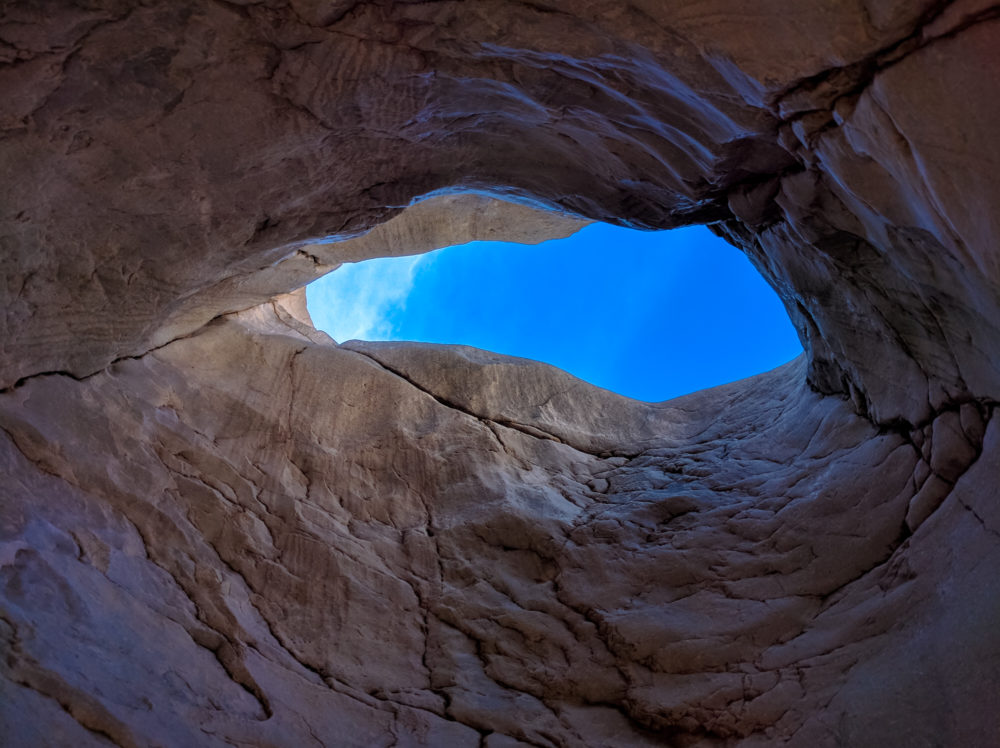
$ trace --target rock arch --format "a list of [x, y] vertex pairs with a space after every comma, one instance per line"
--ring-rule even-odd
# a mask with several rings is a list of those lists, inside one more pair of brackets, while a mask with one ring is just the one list
[[[978, 2], [788, 4], [551, 2], [328, 3], [278, 2], [7, 4], [0, 17], [1, 162], [5, 168], [0, 234], [6, 265], [0, 407], [5, 481], [0, 488], [1, 721], [14, 744], [136, 744], [699, 745], [842, 745], [985, 744], [997, 736], [997, 536], [998, 263], [997, 12]], [[657, 228], [704, 222], [742, 248], [781, 294], [806, 344], [806, 358], [769, 374], [651, 407], [623, 401], [543, 366], [457, 347], [330, 346], [286, 294], [344, 258], [391, 251], [402, 232], [434, 242], [500, 230], [543, 239], [591, 218]]]

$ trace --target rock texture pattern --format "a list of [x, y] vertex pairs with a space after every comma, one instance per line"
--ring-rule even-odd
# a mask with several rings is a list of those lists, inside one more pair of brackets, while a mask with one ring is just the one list
[[[998, 502], [1000, 369], [999, 8], [977, 0], [805, 2], [530, 0], [412, 2], [47, 0], [0, 4], [0, 240], [4, 261], [0, 411], [0, 732], [9, 746], [644, 746], [987, 746], [1000, 744], [1000, 506]], [[588, 219], [662, 229], [701, 221], [742, 248], [782, 296], [807, 348], [803, 358], [765, 375], [657, 405], [627, 401], [544, 365], [460, 347], [334, 342], [312, 328], [296, 288], [340, 263], [487, 236], [533, 241], [571, 232]]]

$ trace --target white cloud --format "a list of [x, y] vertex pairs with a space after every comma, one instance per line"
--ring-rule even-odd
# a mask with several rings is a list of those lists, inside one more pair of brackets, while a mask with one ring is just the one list
[[394, 331], [389, 316], [392, 312], [405, 310], [407, 298], [412, 290], [418, 267], [432, 261], [429, 254], [406, 257], [382, 258], [344, 265], [307, 286], [308, 308], [316, 327], [326, 332], [338, 342], [354, 339], [367, 340], [388, 340]]

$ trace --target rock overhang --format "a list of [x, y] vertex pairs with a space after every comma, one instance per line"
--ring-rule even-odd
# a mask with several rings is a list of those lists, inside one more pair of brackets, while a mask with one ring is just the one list
[[[7, 165], [45, 187], [12, 192], [9, 242], [37, 243], [33, 227], [50, 226], [41, 246], [60, 245], [58, 254], [16, 255], [31, 282], [12, 300], [8, 339], [14, 352], [5, 383], [42, 370], [86, 374], [113, 359], [152, 348], [192, 324], [176, 325], [204, 297], [288, 292], [290, 283], [267, 278], [308, 237], [358, 233], [420, 195], [462, 186], [506, 190], [599, 220], [621, 220], [656, 228], [706, 220], [743, 247], [784, 297], [813, 357], [812, 383], [825, 391], [847, 393], [879, 422], [919, 422], [950, 400], [991, 392], [997, 373], [982, 353], [995, 331], [995, 263], [979, 250], [995, 232], [960, 206], [943, 222], [941, 195], [957, 177], [928, 168], [921, 147], [991, 121], [980, 103], [990, 98], [968, 90], [970, 66], [988, 64], [989, 12], [938, 8], [927, 2], [889, 16], [857, 37], [862, 24], [845, 9], [803, 15], [805, 34], [782, 54], [748, 46], [749, 29], [775, 22], [767, 9], [752, 13], [742, 34], [714, 39], [706, 32], [724, 17], [667, 9], [657, 33], [631, 13], [582, 12], [576, 17], [524, 7], [501, 30], [475, 11], [407, 6], [393, 14], [360, 5], [329, 27], [313, 27], [304, 15], [258, 4], [78, 12], [70, 42], [56, 35], [58, 16], [18, 18], [34, 30], [22, 79], [51, 94], [39, 101], [26, 97]], [[947, 125], [919, 118], [932, 99], [913, 101], [911, 88], [947, 76], [932, 100], [953, 100]], [[872, 343], [894, 352], [900, 383], [886, 382], [869, 363]], [[55, 310], [43, 308], [32, 299], [62, 286], [72, 290]], [[966, 169], [961, 194], [990, 195], [994, 189]], [[958, 64], [936, 60], [959, 38], [973, 50]], [[546, 43], [546, 29], [575, 29], [570, 50]], [[331, 70], [380, 65], [378, 77], [337, 78]], [[102, 189], [109, 208], [132, 219], [93, 222]], [[844, 301], [838, 308], [822, 279], [839, 273]], [[973, 331], [965, 351], [945, 339], [951, 327]], [[55, 354], [61, 338], [56, 314], [73, 319], [64, 354]], [[68, 134], [65, 150], [43, 146], [47, 129]], [[163, 34], [152, 61], [141, 43], [156, 27]], [[929, 263], [953, 276], [922, 282]], [[212, 29], [209, 37], [184, 37], [188, 28]], [[79, 244], [81, 235], [93, 235], [97, 254]], [[41, 60], [66, 57], [66, 65], [50, 70]], [[250, 58], [221, 55], [242, 44]], [[499, 125], [489, 112], [515, 112]], [[308, 271], [308, 257], [298, 256], [300, 278]], [[906, 325], [915, 308], [921, 308], [919, 325]], [[108, 101], [129, 101], [126, 108], [101, 108]], [[64, 174], [55, 185], [44, 173]], [[193, 253], [178, 263], [182, 246]]]
[[[1, 25], [11, 58], [0, 79], [9, 96], [0, 157], [8, 172], [1, 237], [7, 258], [3, 370], [8, 555], [4, 610], [11, 734], [38, 743], [23, 715], [37, 713], [77, 740], [190, 742], [211, 732], [279, 743], [342, 735], [307, 705], [318, 699], [369, 745], [391, 734], [427, 744], [687, 742], [910, 744], [927, 736], [965, 745], [988, 741], [997, 644], [987, 621], [1000, 596], [982, 572], [997, 556], [995, 403], [1000, 399], [996, 181], [995, 9], [978, 2], [861, 3], [735, 8], [732, 2], [613, 7], [600, 3], [393, 4], [229, 3], [91, 7], [10, 5]], [[783, 298], [805, 341], [809, 363], [676, 402], [666, 426], [581, 390], [547, 413], [519, 412], [515, 392], [559, 392], [548, 373], [532, 370], [495, 389], [467, 384], [491, 371], [467, 356], [329, 347], [281, 302], [234, 313], [294, 288], [340, 261], [308, 239], [393, 230], [391, 217], [416, 196], [459, 187], [499, 190], [593, 219], [656, 227], [707, 221], [744, 250]], [[75, 666], [71, 653], [106, 642], [114, 630], [139, 654], [123, 673]], [[182, 651], [190, 694], [147, 675]], [[92, 694], [140, 692], [155, 706], [148, 719]], [[79, 603], [83, 595], [136, 625], [124, 632]], [[939, 694], [928, 694], [914, 661], [938, 674]], [[32, 589], [53, 590], [62, 607], [42, 606]], [[84, 634], [69, 641], [57, 633], [70, 618]], [[958, 638], [963, 651], [942, 652], [941, 641]], [[203, 708], [211, 693], [227, 720]]]

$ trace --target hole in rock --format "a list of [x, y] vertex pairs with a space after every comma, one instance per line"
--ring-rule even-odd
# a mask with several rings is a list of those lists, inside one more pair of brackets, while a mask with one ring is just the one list
[[649, 233], [605, 224], [590, 224], [570, 237], [529, 245], [495, 242], [473, 242], [414, 256], [374, 259], [341, 267], [307, 286], [307, 306], [316, 325], [340, 343], [352, 339], [456, 343], [549, 363], [591, 383], [632, 398], [655, 402], [750, 376], [782, 365], [803, 351], [781, 301], [743, 254], [702, 226]]

